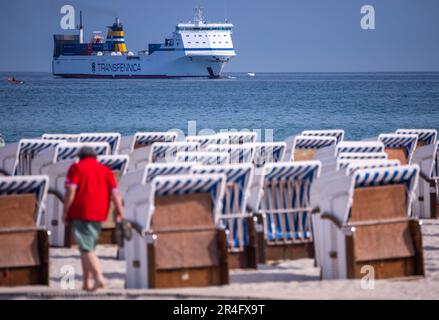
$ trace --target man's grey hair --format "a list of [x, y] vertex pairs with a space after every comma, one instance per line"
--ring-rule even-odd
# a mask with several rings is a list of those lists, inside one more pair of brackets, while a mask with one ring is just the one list
[[80, 148], [78, 152], [78, 156], [81, 160], [85, 158], [90, 157], [96, 158], [97, 156], [96, 152], [93, 147], [88, 146], [84, 146]]

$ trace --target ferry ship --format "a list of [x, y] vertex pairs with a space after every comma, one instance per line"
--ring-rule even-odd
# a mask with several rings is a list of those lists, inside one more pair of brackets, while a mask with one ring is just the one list
[[148, 44], [148, 50], [141, 50], [136, 54], [128, 50], [125, 42], [123, 25], [118, 18], [108, 29], [105, 41], [100, 31], [94, 31], [90, 42], [84, 43], [83, 36], [82, 12], [78, 28], [79, 34], [73, 35], [54, 35], [54, 52], [52, 64], [52, 71], [55, 76], [71, 78], [166, 78], [193, 77], [203, 77], [216, 78], [220, 77], [224, 66], [236, 55], [232, 40], [232, 32], [233, 24], [228, 22], [220, 23], [207, 23], [204, 18], [202, 7], [196, 7], [193, 21], [177, 24], [171, 37], [165, 39], [164, 43], [155, 44]]

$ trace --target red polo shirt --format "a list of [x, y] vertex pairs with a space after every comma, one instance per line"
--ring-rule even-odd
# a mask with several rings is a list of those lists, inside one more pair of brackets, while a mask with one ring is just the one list
[[112, 190], [118, 188], [112, 171], [107, 166], [100, 164], [94, 157], [88, 157], [72, 165], [69, 169], [66, 179], [66, 186], [76, 188], [76, 193], [72, 204], [68, 212], [68, 218], [89, 221], [103, 221], [107, 220]]

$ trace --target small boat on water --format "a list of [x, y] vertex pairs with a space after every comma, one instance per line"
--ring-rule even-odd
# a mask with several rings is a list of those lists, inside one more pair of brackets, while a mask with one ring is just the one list
[[246, 74], [248, 74], [248, 76], [253, 77], [255, 76], [255, 73], [254, 72], [250, 72]]
[[11, 78], [7, 78], [7, 80], [9, 83], [16, 84], [23, 84], [24, 82], [25, 81], [18, 80], [13, 77], [9, 77]]

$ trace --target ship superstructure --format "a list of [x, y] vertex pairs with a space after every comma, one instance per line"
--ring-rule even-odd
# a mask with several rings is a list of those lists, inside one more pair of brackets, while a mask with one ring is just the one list
[[236, 55], [233, 45], [232, 38], [233, 24], [227, 22], [221, 23], [207, 23], [203, 16], [202, 8], [198, 7], [195, 11], [194, 19], [190, 22], [177, 24], [171, 36], [165, 39], [164, 43], [154, 44], [149, 44], [148, 49], [140, 51], [136, 54], [128, 50], [125, 40], [125, 32], [122, 24], [118, 18], [108, 29], [105, 40], [101, 32], [95, 31], [89, 43], [84, 43], [83, 36], [82, 16], [78, 27], [79, 35], [54, 35], [54, 41], [53, 74], [58, 76], [80, 78], [161, 78], [184, 77], [219, 77], [225, 64]]

